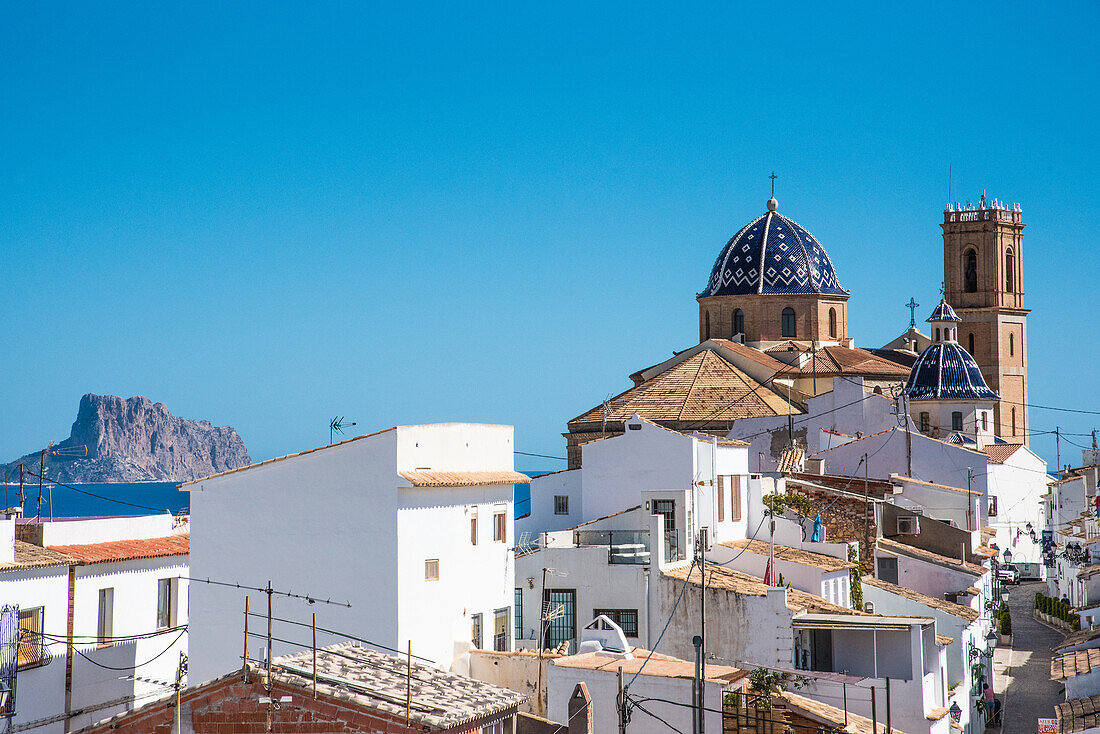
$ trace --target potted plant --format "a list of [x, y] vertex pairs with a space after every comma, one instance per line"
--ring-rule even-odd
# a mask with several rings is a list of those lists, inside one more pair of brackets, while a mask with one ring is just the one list
[[1012, 632], [1010, 611], [1007, 605], [1003, 605], [1000, 615], [1000, 633], [1001, 643], [1007, 645], [1011, 644], [1011, 636]]

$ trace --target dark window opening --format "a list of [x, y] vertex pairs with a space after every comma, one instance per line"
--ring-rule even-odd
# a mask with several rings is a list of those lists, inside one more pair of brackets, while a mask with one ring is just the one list
[[968, 351], [972, 356], [974, 353], [974, 334], [969, 332], [968, 339]]
[[576, 626], [575, 610], [576, 598], [576, 591], [572, 589], [545, 589], [543, 598], [544, 620], [545, 627], [544, 648], [554, 649], [563, 642], [569, 642], [571, 647], [575, 650]]
[[786, 308], [782, 311], [781, 320], [782, 337], [796, 337], [796, 318], [794, 310], [790, 308]]
[[952, 431], [959, 431], [963, 430], [963, 414], [958, 411], [953, 412], [951, 417], [952, 421]]
[[1006, 285], [1006, 290], [1010, 293], [1014, 291], [1015, 282], [1014, 281], [1014, 256], [1011, 250], [1009, 250], [1006, 255], [1005, 261], [1006, 275], [1005, 283]]
[[744, 312], [740, 309], [734, 311], [732, 323], [732, 332], [733, 336], [746, 333], [745, 332]]
[[830, 337], [835, 338], [837, 337], [837, 316], [835, 308], [830, 308], [828, 316], [828, 325]]
[[625, 636], [629, 638], [638, 638], [638, 610], [634, 609], [595, 609], [593, 613], [593, 618], [603, 615], [607, 617], [621, 628]]
[[977, 264], [976, 251], [971, 248], [964, 256], [964, 291], [968, 293], [977, 293]]

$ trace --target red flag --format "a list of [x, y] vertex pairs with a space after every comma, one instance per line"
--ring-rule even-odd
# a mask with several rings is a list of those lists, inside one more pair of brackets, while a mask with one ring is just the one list
[[769, 559], [767, 563], [764, 578], [765, 585], [772, 586], [772, 579], [771, 560]]

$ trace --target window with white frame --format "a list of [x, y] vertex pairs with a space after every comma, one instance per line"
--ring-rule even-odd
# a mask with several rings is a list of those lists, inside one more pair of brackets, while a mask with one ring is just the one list
[[503, 608], [494, 611], [493, 651], [507, 651], [508, 647], [508, 632], [509, 612], [508, 608]]
[[157, 615], [157, 629], [167, 629], [177, 626], [178, 578], [167, 578], [158, 580]]

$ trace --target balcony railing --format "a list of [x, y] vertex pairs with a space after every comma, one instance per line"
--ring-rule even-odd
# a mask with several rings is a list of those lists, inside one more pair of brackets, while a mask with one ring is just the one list
[[[574, 545], [579, 546], [604, 546], [608, 548], [608, 563], [619, 565], [650, 565], [652, 556], [649, 530], [574, 530]], [[664, 541], [665, 558], [670, 561], [682, 560], [685, 555], [676, 530], [666, 531]]]

